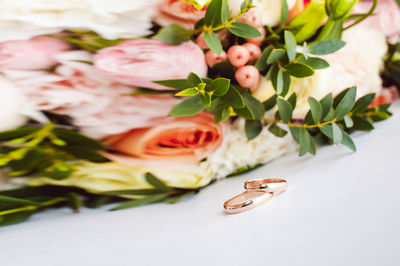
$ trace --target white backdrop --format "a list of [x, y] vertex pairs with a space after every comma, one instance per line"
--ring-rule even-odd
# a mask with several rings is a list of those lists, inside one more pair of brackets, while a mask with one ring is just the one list
[[[18, 225], [0, 228], [0, 266], [121, 265], [202, 265], [225, 265], [229, 266], [242, 265], [329, 266], [333, 265], [366, 266], [400, 266], [400, 159], [400, 102], [393, 107], [396, 116], [387, 121], [377, 124], [377, 129], [370, 133], [358, 135], [355, 140], [359, 152], [353, 153], [343, 146], [321, 148], [316, 157], [309, 156], [299, 159], [296, 154], [287, 156], [245, 175], [221, 181], [207, 188], [199, 194], [175, 205], [159, 204], [114, 212], [103, 210], [85, 210], [80, 214], [72, 214], [69, 209], [52, 210], [35, 216], [30, 221]], [[287, 178], [289, 187], [286, 193], [277, 196], [263, 206], [248, 212], [236, 215], [225, 215], [221, 206], [225, 200], [242, 191], [243, 182], [250, 178], [266, 178], [270, 177]]]

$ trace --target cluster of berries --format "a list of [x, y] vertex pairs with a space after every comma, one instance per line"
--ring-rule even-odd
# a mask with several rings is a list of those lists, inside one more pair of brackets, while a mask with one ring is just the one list
[[[256, 67], [252, 64], [260, 57], [262, 52], [260, 48], [263, 39], [265, 38], [266, 32], [262, 24], [262, 14], [256, 9], [252, 9], [240, 18], [240, 22], [246, 23], [253, 26], [259, 30], [262, 36], [257, 38], [246, 39], [246, 43], [239, 45], [234, 45], [229, 48], [227, 52], [222, 51], [219, 55], [210, 50], [206, 54], [206, 61], [209, 67], [213, 67], [215, 64], [227, 61], [228, 60], [233, 66], [237, 68], [235, 72], [235, 79], [242, 87], [252, 89], [250, 90], [255, 90], [258, 84], [260, 74]], [[208, 47], [204, 40], [204, 35], [202, 32], [197, 39], [197, 44], [204, 49], [208, 49]]]

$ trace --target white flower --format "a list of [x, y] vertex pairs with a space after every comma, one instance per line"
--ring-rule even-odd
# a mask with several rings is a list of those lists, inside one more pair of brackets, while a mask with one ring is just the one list
[[14, 129], [25, 124], [28, 119], [28, 116], [35, 116], [34, 112], [30, 110], [27, 104], [27, 100], [24, 96], [20, 91], [18, 87], [10, 81], [0, 76], [0, 131], [2, 131]]
[[113, 39], [120, 38], [133, 38], [147, 35], [151, 26], [151, 17], [155, 10], [155, 6], [159, 0], [81, 0], [22, 0], [18, 1], [10, 0], [0, 0], [0, 41], [15, 39], [28, 39], [39, 34], [50, 34], [59, 32], [65, 29], [70, 29], [91, 30], [95, 31], [105, 38]]
[[201, 166], [212, 170], [215, 174], [214, 178], [223, 178], [239, 169], [244, 168], [253, 167], [259, 164], [264, 164], [285, 154], [296, 151], [298, 146], [289, 134], [283, 138], [277, 137], [268, 131], [267, 127], [264, 127], [259, 136], [249, 142], [247, 138], [244, 129], [245, 120], [241, 119], [237, 119], [231, 127], [229, 131], [224, 135], [224, 139], [222, 145], [212, 155], [208, 157], [206, 161], [202, 162]]
[[[261, 11], [263, 23], [265, 25], [274, 26], [280, 23], [281, 13], [282, 0], [253, 0], [253, 5], [255, 5], [258, 10]], [[244, 0], [230, 0], [230, 7], [234, 16], [240, 12], [240, 7], [243, 1]], [[296, 0], [287, 0], [289, 10], [295, 6]]]
[[[370, 93], [379, 93], [382, 89], [382, 81], [380, 77], [380, 72], [383, 67], [383, 60], [387, 50], [387, 46], [384, 35], [379, 31], [360, 26], [350, 29], [344, 33], [343, 38], [346, 43], [345, 47], [335, 53], [322, 57], [330, 63], [330, 68], [322, 70], [317, 70], [313, 76], [301, 79], [293, 78], [288, 96], [294, 92], [296, 92], [298, 99], [296, 108], [292, 117], [299, 119], [304, 118], [309, 109], [308, 100], [309, 96], [320, 99], [330, 93], [336, 95], [345, 89], [353, 86], [357, 86], [357, 98]], [[264, 101], [275, 94], [271, 82], [262, 77], [254, 96], [261, 101]]]

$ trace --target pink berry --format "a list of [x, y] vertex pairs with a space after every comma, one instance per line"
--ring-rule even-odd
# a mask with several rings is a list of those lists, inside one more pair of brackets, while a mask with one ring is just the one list
[[241, 17], [240, 20], [242, 22], [253, 26], [257, 28], [262, 26], [262, 15], [260, 11], [257, 9], [255, 8], [250, 10]]
[[231, 47], [230, 47], [228, 51], [227, 56], [232, 65], [236, 67], [240, 67], [243, 66], [249, 61], [250, 55], [247, 49], [244, 47], [240, 45], [235, 45]]
[[206, 60], [207, 63], [209, 67], [213, 67], [215, 64], [223, 62], [227, 60], [227, 56], [225, 51], [222, 51], [220, 55], [218, 55], [212, 51], [211, 50], [207, 52], [205, 56]]
[[255, 90], [258, 84], [260, 72], [253, 66], [251, 65], [247, 65], [241, 67], [236, 71], [235, 76], [236, 79], [239, 84], [240, 85], [245, 88], [250, 88], [252, 91]]
[[251, 43], [246, 43], [241, 46], [245, 47], [249, 52], [250, 56], [250, 61], [256, 60], [260, 57], [262, 52], [260, 48], [260, 47], [255, 44]]
[[208, 49], [208, 45], [206, 43], [204, 39], [204, 32], [202, 33], [198, 36], [196, 41], [199, 47], [203, 49]]
[[261, 45], [262, 42], [266, 36], [266, 29], [265, 31], [264, 27], [261, 27], [257, 28], [260, 32], [262, 36], [260, 37], [248, 39], [246, 39], [247, 42], [252, 43], [257, 45]]

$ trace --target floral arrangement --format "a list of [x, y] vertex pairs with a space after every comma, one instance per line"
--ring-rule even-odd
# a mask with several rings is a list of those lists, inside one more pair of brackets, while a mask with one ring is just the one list
[[315, 154], [317, 146], [343, 144], [355, 152], [356, 148], [351, 136], [352, 131], [372, 131], [375, 122], [390, 118], [389, 106], [397, 97], [400, 84], [400, 7], [396, 0], [310, 0], [191, 0], [83, 1], [12, 1], [2, 0], [0, 4], [0, 168], [0, 226], [25, 221], [33, 214], [51, 207], [69, 206], [77, 212], [82, 206], [97, 207], [114, 202], [113, 211], [158, 202], [174, 203], [210, 184], [215, 180], [247, 171], [288, 153], [298, 151], [300, 156]]

